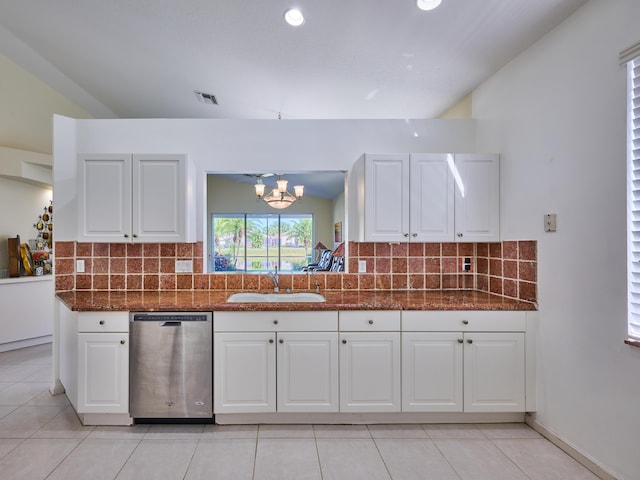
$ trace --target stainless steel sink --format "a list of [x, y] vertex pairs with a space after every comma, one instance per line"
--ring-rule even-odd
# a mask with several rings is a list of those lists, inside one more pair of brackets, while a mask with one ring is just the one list
[[236, 303], [260, 303], [265, 302], [269, 303], [286, 302], [294, 302], [298, 303], [305, 302], [325, 302], [325, 298], [320, 294], [307, 292], [289, 293], [261, 293], [244, 292], [233, 294], [227, 299], [227, 302]]

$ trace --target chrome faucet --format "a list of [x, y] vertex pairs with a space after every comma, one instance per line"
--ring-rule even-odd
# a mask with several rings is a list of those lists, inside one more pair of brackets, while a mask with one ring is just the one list
[[267, 277], [271, 279], [274, 283], [274, 292], [278, 292], [279, 290], [279, 281], [278, 268], [279, 267], [275, 266], [275, 273], [269, 272], [268, 271]]
[[318, 278], [313, 271], [309, 270], [308, 273], [311, 277], [312, 276], [315, 281], [315, 290], [317, 294], [320, 290], [320, 284]]

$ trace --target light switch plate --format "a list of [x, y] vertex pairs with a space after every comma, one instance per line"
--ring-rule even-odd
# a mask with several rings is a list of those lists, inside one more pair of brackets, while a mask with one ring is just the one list
[[557, 218], [556, 214], [545, 214], [544, 217], [544, 226], [545, 232], [556, 232], [557, 230]]
[[85, 271], [85, 261], [82, 259], [78, 259], [80, 260], [76, 260], [76, 272], [79, 273], [84, 273]]
[[359, 260], [358, 263], [358, 273], [366, 273], [367, 269], [366, 260]]
[[192, 273], [193, 271], [193, 260], [180, 260], [176, 259], [175, 262], [175, 272], [178, 273]]

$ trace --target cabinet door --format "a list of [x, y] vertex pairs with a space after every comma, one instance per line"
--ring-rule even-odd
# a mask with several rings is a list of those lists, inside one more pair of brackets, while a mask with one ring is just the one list
[[214, 413], [272, 412], [276, 412], [276, 360], [275, 333], [269, 332], [257, 333], [214, 333]]
[[187, 214], [185, 206], [186, 202], [186, 157], [182, 155], [133, 155], [133, 236], [139, 241], [154, 242], [171, 241], [180, 242], [185, 241], [186, 229], [185, 225]]
[[338, 332], [319, 332], [299, 333], [286, 332], [278, 333], [277, 358], [277, 412], [338, 412]]
[[402, 241], [409, 241], [409, 156], [405, 154], [389, 155], [367, 155], [365, 159], [365, 195], [364, 216], [365, 240], [373, 242]]
[[427, 333], [418, 332], [402, 333], [402, 411], [427, 412], [443, 411], [452, 412], [461, 412], [463, 408], [463, 333], [449, 332]]
[[400, 375], [401, 371], [400, 342], [400, 334], [393, 332], [373, 332], [371, 333], [341, 333], [339, 349], [340, 369], [340, 411], [349, 412], [398, 412], [401, 408]]
[[95, 242], [122, 242], [129, 241], [131, 234], [131, 155], [109, 155], [82, 155], [79, 159], [78, 203], [79, 223], [78, 239]]
[[465, 333], [464, 362], [464, 412], [525, 412], [525, 333]]
[[129, 350], [127, 333], [79, 333], [78, 338], [78, 413], [129, 413]]
[[412, 154], [410, 162], [410, 241], [425, 242], [450, 242], [454, 237], [454, 157], [450, 154]]
[[499, 157], [495, 155], [485, 155], [470, 154], [466, 155], [455, 155], [455, 164], [460, 181], [456, 180], [455, 219], [456, 241], [463, 242], [491, 242], [500, 240], [500, 192]]

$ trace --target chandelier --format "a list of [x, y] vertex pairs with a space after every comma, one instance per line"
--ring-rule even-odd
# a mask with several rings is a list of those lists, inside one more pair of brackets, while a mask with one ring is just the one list
[[262, 181], [261, 177], [257, 177], [257, 183], [254, 185], [257, 198], [264, 201], [273, 208], [280, 209], [284, 209], [288, 207], [297, 200], [302, 199], [304, 186], [302, 185], [294, 185], [294, 194], [289, 193], [287, 190], [288, 181], [283, 179], [278, 175], [276, 186], [268, 195], [264, 195], [266, 186]]

